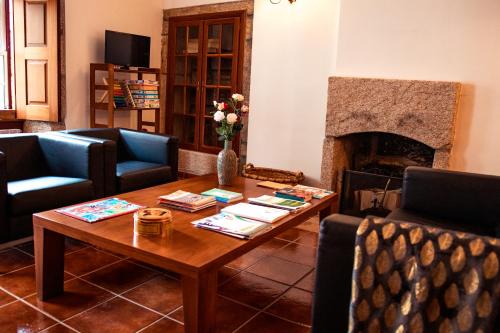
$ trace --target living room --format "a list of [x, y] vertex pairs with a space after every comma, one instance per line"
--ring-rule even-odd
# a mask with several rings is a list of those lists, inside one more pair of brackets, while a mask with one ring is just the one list
[[[495, 216], [500, 206], [500, 160], [495, 137], [500, 120], [500, 90], [496, 81], [500, 68], [500, 3], [494, 0], [472, 1], [264, 0], [88, 0], [4, 0], [1, 5], [3, 62], [0, 122], [0, 332], [285, 332], [495, 332], [500, 329], [498, 264], [500, 228]], [[82, 221], [82, 208], [113, 198], [124, 215]], [[288, 215], [270, 223], [256, 211], [268, 201], [293, 198], [296, 206], [284, 208]], [[214, 224], [228, 221], [204, 220], [219, 214], [244, 218], [224, 225], [225, 229], [254, 221], [255, 235], [213, 232]], [[199, 197], [199, 204], [178, 203], [180, 190]], [[144, 235], [155, 222], [161, 236]], [[242, 204], [251, 205], [244, 213], [230, 208]]]

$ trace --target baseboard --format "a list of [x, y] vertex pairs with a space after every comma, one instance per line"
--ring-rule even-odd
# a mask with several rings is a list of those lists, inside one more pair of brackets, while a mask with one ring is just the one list
[[12, 241], [8, 241], [10, 242], [0, 244], [0, 250], [2, 250], [8, 248], [25, 243], [29, 241], [33, 240], [33, 236], [29, 236], [24, 238]]

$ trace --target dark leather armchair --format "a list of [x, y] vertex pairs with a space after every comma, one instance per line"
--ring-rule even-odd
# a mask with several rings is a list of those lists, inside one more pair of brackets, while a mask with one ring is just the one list
[[17, 134], [13, 135], [0, 135], [0, 240], [5, 241], [25, 237], [32, 234], [32, 214], [38, 212], [90, 200], [102, 194], [104, 190], [103, 184], [102, 163], [103, 153], [101, 144], [87, 142], [68, 137], [48, 134], [33, 135]]
[[177, 180], [178, 176], [178, 141], [176, 137], [118, 128], [107, 128], [103, 129], [80, 129], [64, 131], [64, 133], [79, 136], [85, 140], [94, 139], [103, 140], [105, 155], [104, 171], [106, 180], [106, 196], [135, 190]]
[[[403, 178], [402, 207], [392, 212], [388, 217], [393, 220], [407, 221], [494, 237], [500, 237], [500, 177], [417, 167], [408, 167]], [[348, 332], [349, 311], [356, 230], [362, 219], [345, 215], [335, 214], [326, 218], [321, 222], [317, 262], [316, 280], [313, 305], [313, 333]], [[496, 325], [500, 325], [499, 318]]]

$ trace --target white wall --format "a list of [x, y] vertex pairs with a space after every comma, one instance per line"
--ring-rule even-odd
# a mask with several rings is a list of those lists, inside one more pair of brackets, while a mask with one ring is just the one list
[[457, 127], [455, 146], [452, 158], [452, 168], [467, 171], [494, 174], [500, 174], [500, 151], [498, 147], [500, 122], [500, 1], [496, 0], [471, 1], [467, 0], [420, 0], [416, 1], [402, 0], [345, 0], [341, 2], [337, 66], [336, 74], [341, 75], [388, 78], [459, 81], [464, 83], [462, 100]]
[[309, 182], [315, 183], [319, 182], [322, 150], [324, 136], [327, 96], [328, 77], [332, 74], [334, 67], [337, 27], [337, 18], [338, 4], [337, 0], [298, 1], [291, 5], [284, 0], [278, 5], [271, 4], [269, 0], [256, 0], [255, 5], [252, 56], [251, 93], [248, 146], [248, 161], [260, 166], [304, 171]]
[[[255, 0], [251, 90], [251, 108], [248, 144], [248, 161], [256, 165], [304, 171], [311, 183], [319, 182], [327, 96], [327, 77], [335, 75], [388, 78], [459, 81], [464, 84], [452, 161], [452, 169], [495, 174], [500, 174], [500, 151], [496, 134], [500, 125], [500, 85], [498, 81], [500, 71], [500, 0], [444, 0], [440, 1], [426, 0], [413, 1], [405, 0], [298, 0], [292, 6], [285, 0], [280, 5], [273, 5], [267, 0]], [[166, 7], [196, 5], [223, 1], [211, 0], [165, 0]]]
[[[159, 67], [161, 62], [161, 50], [162, 12], [163, 0], [84, 0], [67, 0], [65, 4], [66, 36], [66, 67], [67, 113], [65, 121], [67, 128], [89, 127], [89, 63], [94, 62], [104, 62], [104, 33], [106, 29], [151, 36], [151, 67]], [[126, 126], [130, 124], [129, 112], [116, 115], [117, 125]], [[106, 112], [100, 111], [104, 117]]]
[[[255, 0], [253, 23], [251, 91], [247, 161], [262, 166], [303, 171], [311, 183], [319, 183], [326, 110], [328, 76], [332, 73], [334, 67], [338, 5], [338, 0], [299, 0], [291, 6], [287, 0], [282, 0], [281, 4], [271, 4], [269, 0]], [[232, 1], [212, 0], [164, 0], [164, 8], [183, 7]]]

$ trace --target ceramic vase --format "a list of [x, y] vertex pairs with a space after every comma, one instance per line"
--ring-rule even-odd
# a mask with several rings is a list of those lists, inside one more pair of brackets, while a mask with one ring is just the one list
[[217, 167], [218, 179], [219, 185], [230, 185], [232, 184], [237, 173], [237, 157], [236, 153], [232, 149], [232, 141], [225, 140], [224, 145], [224, 149], [219, 152], [217, 159]]

